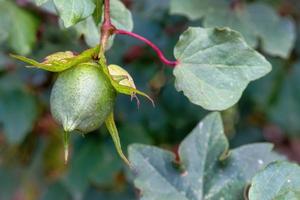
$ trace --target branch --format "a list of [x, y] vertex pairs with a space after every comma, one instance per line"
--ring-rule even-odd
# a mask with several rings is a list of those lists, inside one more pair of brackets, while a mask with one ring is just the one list
[[126, 35], [127, 35], [142, 41], [146, 43], [148, 45], [155, 51], [159, 58], [164, 64], [174, 67], [178, 64], [178, 61], [171, 61], [167, 59], [159, 48], [153, 43], [149, 40], [139, 35], [129, 31], [116, 29], [114, 32], [115, 34]]
[[110, 0], [104, 0], [104, 20], [100, 30], [101, 32], [100, 46], [99, 57], [101, 57], [104, 52], [106, 48], [107, 42], [109, 38], [114, 32], [115, 28], [112, 24], [111, 22], [110, 11]]
[[155, 51], [159, 58], [164, 64], [175, 67], [178, 63], [178, 61], [171, 61], [167, 59], [159, 48], [153, 43], [147, 39], [137, 34], [123, 30], [117, 30], [113, 24], [111, 23], [110, 10], [110, 0], [104, 0], [104, 18], [103, 23], [101, 27], [101, 30], [100, 49], [98, 57], [102, 57], [106, 48], [107, 42], [110, 36], [113, 34], [129, 35], [130, 36], [140, 40], [144, 42], [151, 47]]

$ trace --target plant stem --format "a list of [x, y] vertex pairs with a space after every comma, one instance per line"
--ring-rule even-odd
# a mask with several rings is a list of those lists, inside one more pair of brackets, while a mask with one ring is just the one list
[[112, 25], [110, 15], [110, 0], [104, 0], [104, 20], [100, 30], [101, 32], [100, 47], [99, 56], [100, 58], [103, 54], [106, 48], [107, 42], [109, 38], [113, 33], [115, 29], [116, 28]]
[[104, 0], [104, 18], [103, 23], [101, 27], [101, 31], [100, 48], [98, 56], [99, 58], [103, 57], [109, 37], [113, 34], [129, 35], [130, 36], [140, 40], [144, 42], [152, 48], [156, 53], [161, 61], [166, 65], [175, 67], [178, 63], [178, 61], [171, 61], [167, 59], [159, 48], [153, 43], [149, 40], [137, 34], [124, 30], [117, 30], [113, 24], [111, 23], [110, 8], [110, 0]]
[[152, 48], [156, 53], [161, 61], [165, 64], [169, 66], [171, 66], [175, 67], [178, 63], [178, 61], [171, 61], [167, 59], [159, 48], [153, 43], [149, 40], [139, 35], [129, 31], [116, 29], [114, 32], [115, 34], [126, 35], [127, 35], [142, 41], [144, 42]]

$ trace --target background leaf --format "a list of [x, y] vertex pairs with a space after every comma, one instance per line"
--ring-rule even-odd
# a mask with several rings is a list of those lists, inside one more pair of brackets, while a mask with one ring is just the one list
[[300, 103], [299, 105], [300, 98], [299, 94], [300, 94], [299, 80], [300, 70], [300, 62], [296, 62], [291, 68], [288, 72], [283, 71], [281, 72], [283, 79], [280, 87], [277, 93], [275, 94], [274, 101], [270, 107], [271, 111], [267, 114], [272, 122], [277, 124], [290, 135], [295, 136], [299, 134], [300, 130], [300, 126], [299, 122], [300, 118], [300, 114], [294, 110], [300, 110]]
[[0, 41], [4, 39], [8, 39], [8, 45], [17, 53], [23, 55], [29, 54], [33, 46], [36, 41], [36, 34], [39, 22], [31, 13], [19, 7], [10, 1], [4, 1], [0, 3], [0, 16], [1, 20]]
[[228, 6], [228, 2], [221, 0], [200, 0], [202, 1], [194, 0], [186, 0], [184, 4], [183, 4], [181, 0], [171, 0], [170, 3], [170, 13], [173, 14], [179, 14], [187, 16], [189, 19], [194, 20], [199, 19], [207, 15], [208, 13], [213, 12], [216, 10], [221, 11], [224, 7]]
[[68, 28], [77, 23], [92, 15], [94, 11], [95, 7], [93, 0], [84, 0], [86, 1], [78, 0], [54, 0], [54, 2], [57, 8], [61, 18], [63, 20], [64, 24], [65, 27]]
[[262, 200], [260, 199], [269, 200], [295, 200], [300, 199], [300, 169], [299, 165], [286, 162], [276, 162], [269, 165], [263, 170], [256, 175], [253, 179], [252, 184], [249, 191], [249, 200]]
[[[76, 152], [74, 152], [75, 157], [71, 160], [69, 172], [63, 180], [64, 184], [69, 190], [74, 197], [78, 196], [82, 196], [88, 188], [88, 186], [91, 182], [95, 184], [100, 184], [104, 185], [114, 181], [114, 177], [121, 168], [122, 167], [122, 163], [116, 153], [113, 145], [103, 144], [102, 145], [94, 139], [87, 139], [83, 143], [79, 145]], [[95, 154], [99, 155], [96, 157], [94, 157]]]
[[24, 139], [28, 132], [32, 130], [35, 121], [37, 117], [38, 112], [35, 98], [29, 93], [23, 90], [17, 89], [16, 90], [1, 92], [0, 107], [0, 122], [2, 122], [4, 130], [4, 133], [9, 143], [16, 144], [20, 143]]
[[40, 6], [45, 3], [49, 1], [47, 0], [35, 0], [35, 1], [38, 6]]
[[254, 48], [258, 47], [258, 39], [262, 39], [262, 47], [265, 52], [271, 55], [287, 58], [291, 52], [296, 38], [295, 23], [291, 18], [286, 17], [282, 17], [270, 6], [264, 3], [253, 3], [249, 4], [239, 1], [236, 2], [232, 1], [217, 0], [209, 1], [187, 0], [184, 5], [180, 0], [171, 0], [170, 14], [179, 14], [187, 16], [188, 18], [192, 20], [204, 18], [203, 26], [208, 28], [219, 27], [228, 27], [241, 33], [249, 45]]
[[[133, 22], [131, 13], [124, 5], [120, 0], [111, 0], [111, 8], [110, 6], [112, 24], [118, 29], [124, 29], [122, 30], [132, 31], [133, 27]], [[92, 16], [91, 16], [77, 25], [75, 27], [77, 31], [80, 35], [84, 35], [85, 40], [88, 45], [88, 46], [93, 47], [99, 44], [100, 39], [101, 35], [100, 30], [100, 26], [102, 22], [102, 18], [100, 18], [100, 23], [97, 23], [97, 20]], [[114, 37], [110, 38], [110, 44], [108, 45], [108, 49], [112, 44], [112, 42]]]

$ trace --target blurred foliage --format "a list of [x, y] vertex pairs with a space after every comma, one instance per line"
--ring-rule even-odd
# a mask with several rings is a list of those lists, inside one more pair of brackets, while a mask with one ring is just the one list
[[[42, 71], [25, 69], [23, 64], [11, 59], [8, 53], [19, 53], [40, 60], [47, 55], [54, 52], [68, 50], [79, 52], [87, 48], [86, 41], [79, 34], [78, 28], [62, 28], [62, 23], [52, 11], [56, 10], [48, 3], [39, 8], [31, 0], [0, 0], [0, 146], [0, 200], [19, 199], [23, 200], [40, 199], [82, 199], [129, 200], [136, 199], [139, 193], [132, 185], [132, 175], [118, 157], [108, 133], [104, 128], [83, 137], [79, 134], [74, 134], [72, 139], [71, 161], [65, 167], [63, 159], [62, 130], [53, 120], [49, 112], [49, 94], [56, 75]], [[275, 144], [275, 149], [295, 161], [300, 162], [300, 68], [300, 2], [296, 0], [252, 0], [248, 2], [266, 2], [280, 15], [292, 17], [296, 24], [297, 38], [289, 57], [283, 58], [267, 56], [268, 60], [273, 64], [273, 71], [267, 76], [250, 84], [239, 103], [230, 109], [222, 113], [226, 133], [233, 147], [255, 142], [269, 141]], [[140, 42], [125, 36], [117, 36], [111, 50], [107, 52], [109, 62], [124, 66], [134, 78], [138, 88], [155, 98], [156, 108], [143, 99], [140, 109], [126, 96], [117, 97], [116, 115], [117, 125], [125, 148], [131, 143], [153, 144], [172, 151], [176, 151], [180, 142], [208, 112], [197, 106], [192, 104], [181, 94], [175, 90], [172, 69], [164, 67], [156, 57], [153, 51]], [[172, 58], [173, 48], [182, 32], [189, 26], [202, 26], [202, 19], [189, 21], [185, 16], [169, 15], [169, 0], [123, 0], [124, 4], [131, 10], [134, 22], [134, 31], [152, 40], [166, 53], [167, 57]]]

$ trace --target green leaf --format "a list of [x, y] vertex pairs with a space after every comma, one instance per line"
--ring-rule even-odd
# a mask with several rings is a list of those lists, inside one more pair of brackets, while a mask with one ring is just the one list
[[193, 103], [201, 106], [209, 110], [223, 110], [229, 108], [239, 100], [244, 90], [249, 83], [267, 74], [271, 69], [270, 63], [261, 55], [249, 47], [243, 39], [240, 34], [227, 28], [221, 29], [217, 28], [213, 29], [194, 28], [190, 28], [182, 34], [179, 41], [176, 46], [174, 52], [175, 56], [179, 63], [174, 70], [174, 74], [176, 78], [175, 86], [178, 91], [182, 91], [189, 99]]
[[214, 11], [215, 10], [221, 10], [225, 7], [228, 6], [228, 2], [221, 0], [200, 0], [202, 1], [196, 0], [185, 0], [184, 4], [181, 0], [171, 0], [170, 7], [170, 13], [173, 14], [178, 14], [187, 16], [189, 19], [194, 20], [199, 19], [203, 17], [207, 14]]
[[84, 195], [90, 183], [96, 184], [102, 186], [106, 186], [109, 184], [114, 184], [114, 178], [121, 168], [122, 168], [122, 164], [120, 160], [116, 155], [112, 153], [114, 146], [111, 144], [105, 143], [99, 139], [96, 141], [94, 137], [86, 136], [86, 138], [78, 145], [74, 147], [73, 157], [71, 159], [69, 165], [70, 167], [63, 179], [63, 183], [70, 192], [74, 196], [78, 197]]
[[10, 56], [14, 58], [24, 62], [31, 65], [27, 67], [34, 67], [48, 71], [55, 72], [60, 72], [77, 65], [84, 62], [87, 62], [93, 59], [93, 57], [99, 50], [99, 46], [97, 46], [97, 47], [83, 51], [82, 53], [76, 56], [74, 56], [72, 52], [68, 51], [64, 52], [58, 52], [50, 55], [46, 57], [44, 62], [38, 62], [32, 59], [27, 58], [23, 56], [13, 55]]
[[94, 20], [92, 16], [89, 17], [83, 21], [77, 24], [75, 27], [76, 30], [80, 36], [83, 35], [85, 41], [88, 46], [93, 47], [99, 44], [100, 38], [100, 30], [99, 32], [100, 27], [96, 25]]
[[17, 144], [23, 141], [25, 137], [32, 129], [35, 121], [37, 117], [38, 113], [37, 107], [35, 99], [32, 95], [25, 91], [20, 89], [15, 89], [11, 91], [0, 91], [1, 96], [0, 103], [0, 121], [3, 125], [4, 133], [8, 142], [12, 144]]
[[49, 1], [47, 0], [35, 0], [35, 3], [39, 6], [40, 6], [45, 3]]
[[19, 169], [15, 166], [5, 167], [1, 163], [0, 174], [0, 199], [7, 200], [13, 199], [15, 194], [17, 190], [20, 185], [20, 178], [21, 174]]
[[[300, 123], [299, 125], [300, 117], [300, 112], [299, 114], [300, 106], [300, 89], [299, 85], [300, 67], [300, 61], [299, 61], [291, 67], [289, 73], [285, 73], [284, 71], [279, 71], [279, 75], [283, 76], [282, 82], [280, 82], [280, 86], [274, 95], [274, 102], [271, 102], [270, 108], [268, 114], [270, 121], [274, 123], [284, 130], [284, 132], [290, 136], [299, 136], [300, 130]], [[274, 81], [280, 81], [281, 77], [274, 77]], [[284, 67], [283, 65], [278, 67]]]
[[207, 14], [207, 16], [204, 21], [204, 27], [210, 28], [217, 27], [228, 27], [241, 33], [247, 43], [248, 44], [252, 47], [257, 47], [258, 43], [258, 41], [256, 31], [256, 27], [253, 27], [251, 22], [250, 19], [251, 17], [248, 12], [242, 9], [238, 9], [234, 10], [230, 9], [228, 5], [222, 9], [218, 10], [218, 12], [211, 12]]
[[39, 9], [46, 12], [54, 15], [58, 15], [58, 12], [56, 7], [53, 1], [52, 0], [48, 1], [50, 0], [27, 0], [34, 3], [38, 6], [39, 6]]
[[18, 7], [13, 2], [7, 1], [3, 1], [5, 2], [0, 2], [0, 14], [1, 22], [0, 40], [6, 38], [8, 41], [8, 45], [17, 53], [23, 55], [29, 54], [31, 50], [36, 41], [36, 34], [38, 26], [38, 22], [37, 18], [27, 11]]
[[249, 191], [249, 200], [300, 200], [300, 169], [299, 165], [286, 162], [276, 162], [267, 166], [264, 170], [260, 172], [253, 178], [252, 185]]
[[259, 43], [258, 40], [262, 39], [262, 47], [265, 52], [271, 55], [287, 58], [291, 53], [295, 40], [295, 24], [293, 20], [287, 17], [282, 17], [269, 5], [262, 3], [256, 3], [248, 4], [239, 2], [234, 8], [232, 2], [215, 0], [211, 1], [207, 0], [202, 1], [194, 0], [187, 0], [184, 4], [179, 0], [171, 0], [171, 8], [170, 12], [173, 14], [179, 14], [187, 16], [188, 18], [192, 20], [204, 18], [204, 27], [210, 28], [219, 27], [230, 27], [230, 28], [240, 32], [251, 47], [257, 47]]
[[60, 182], [57, 182], [49, 186], [42, 196], [41, 200], [54, 200], [52, 199], [59, 200], [63, 200], [70, 199], [71, 196], [66, 189]]
[[[128, 31], [132, 31], [133, 27], [133, 21], [131, 13], [120, 0], [111, 0], [111, 8], [110, 6], [112, 24], [118, 29], [126, 30]], [[80, 35], [84, 35], [85, 40], [88, 45], [92, 47], [96, 46], [99, 42], [101, 35], [99, 31], [100, 29], [100, 24], [99, 23], [95, 23], [95, 21], [93, 17], [89, 17], [89, 18], [80, 23], [75, 27], [77, 31]], [[108, 45], [108, 49], [112, 44], [112, 42], [114, 37], [110, 37], [110, 45]], [[103, 17], [101, 19], [100, 17], [101, 23]]]
[[11, 20], [9, 16], [5, 11], [6, 9], [7, 11], [7, 7], [6, 3], [2, 2], [0, 2], [0, 15], [1, 19], [0, 24], [1, 29], [0, 30], [0, 42], [1, 42], [5, 41], [8, 37], [9, 36], [10, 24], [11, 24], [10, 20]]
[[79, 0], [54, 0], [54, 2], [57, 8], [61, 18], [63, 20], [64, 24], [65, 27], [68, 28], [85, 19], [93, 14], [95, 7], [93, 0], [83, 0], [85, 1]]
[[133, 21], [131, 13], [126, 7], [120, 0], [111, 0], [111, 8], [110, 6], [112, 24], [118, 29], [126, 30], [128, 31], [132, 31], [133, 27]]
[[262, 41], [262, 46], [263, 50], [271, 55], [275, 56], [279, 56], [283, 58], [289, 57], [294, 45], [296, 38], [296, 33], [294, 21], [290, 18], [286, 17], [281, 17], [268, 5], [261, 3], [255, 3], [257, 4], [252, 4], [248, 6], [248, 10], [249, 14], [252, 24], [252, 30], [256, 30], [258, 36]]
[[103, 5], [104, 0], [94, 0], [95, 5], [95, 7], [96, 5], [95, 10], [93, 14], [93, 18], [96, 24], [99, 24], [100, 23], [102, 19]]
[[285, 17], [281, 17], [269, 6], [265, 4], [261, 3], [256, 3], [245, 6], [245, 8], [239, 8], [234, 10], [230, 9], [224, 9], [219, 11], [215, 13], [210, 13], [206, 18], [204, 24], [205, 27], [228, 26], [233, 29], [242, 33], [249, 45], [253, 47], [258, 47], [258, 38], [262, 39], [262, 47], [264, 51], [271, 55], [278, 56], [285, 58], [288, 57], [293, 47], [296, 38], [295, 33], [295, 26], [293, 21], [289, 18]]
[[270, 162], [282, 159], [278, 155], [272, 152], [272, 145], [268, 144], [254, 144], [241, 147], [228, 152], [228, 142], [224, 133], [220, 114], [216, 113], [212, 113], [201, 122], [197, 126], [184, 140], [179, 147], [179, 153], [180, 165], [175, 164], [175, 156], [173, 153], [154, 147], [143, 145], [131, 145], [129, 149], [129, 158], [135, 170], [136, 177], [134, 181], [136, 187], [141, 190], [142, 200], [186, 200], [225, 199], [238, 200], [243, 199], [243, 190], [257, 171], [262, 169]]

